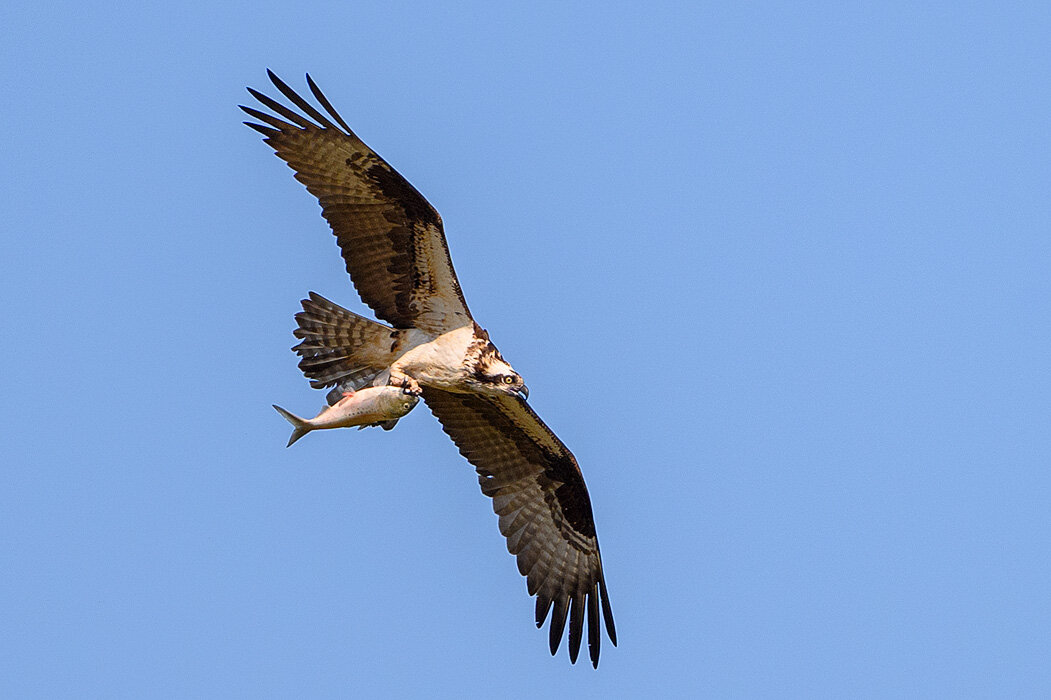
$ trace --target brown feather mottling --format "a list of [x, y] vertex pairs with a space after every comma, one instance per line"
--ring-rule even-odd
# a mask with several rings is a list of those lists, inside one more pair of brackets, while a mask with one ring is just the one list
[[[442, 333], [470, 322], [470, 315], [452, 265], [439, 214], [414, 187], [348, 129], [341, 130], [273, 74], [271, 80], [307, 117], [256, 91], [250, 93], [284, 120], [251, 108], [241, 108], [269, 126], [263, 127], [264, 139], [295, 172], [295, 177], [316, 197], [335, 236], [351, 280], [364, 301], [382, 319], [399, 328], [417, 327]], [[311, 81], [311, 90], [340, 126], [345, 123]]]
[[[554, 607], [549, 638], [552, 652], [557, 651], [569, 614], [570, 653], [574, 660], [583, 639], [585, 620], [590, 627], [596, 618], [589, 611], [599, 607], [587, 599], [604, 591], [603, 573], [590, 502], [579, 468], [571, 453], [530, 408], [527, 403], [513, 396], [501, 397], [451, 393], [424, 386], [423, 397], [463, 455], [476, 468], [483, 493], [491, 498], [510, 552], [516, 555], [520, 572], [527, 577], [527, 590], [538, 597], [537, 622], [541, 626], [553, 602]], [[598, 647], [589, 626], [589, 648], [596, 665]], [[615, 643], [612, 615], [603, 616], [610, 639]], [[601, 600], [604, 613], [609, 602]]]
[[[480, 373], [484, 363], [502, 359], [485, 331], [472, 320], [452, 265], [440, 215], [409, 182], [356, 136], [309, 77], [308, 86], [328, 117], [268, 71], [273, 84], [300, 112], [250, 89], [252, 95], [278, 116], [245, 107], [241, 108], [263, 124], [249, 123], [295, 172], [295, 177], [319, 200], [323, 215], [333, 231], [352, 282], [366, 304], [397, 329], [416, 328], [438, 334], [473, 324], [474, 339], [469, 355], [479, 361], [467, 371]], [[591, 661], [597, 666], [601, 623], [615, 646], [616, 634], [604, 580], [590, 500], [575, 458], [524, 401], [516, 397], [450, 393], [424, 386], [424, 398], [464, 456], [475, 466], [483, 494], [492, 497], [500, 528], [531, 593], [537, 597], [536, 620], [539, 628], [550, 615], [549, 643], [553, 655], [559, 647], [568, 618], [570, 658], [576, 662], [586, 623]], [[315, 386], [344, 386], [390, 364], [383, 355], [397, 351], [398, 334], [312, 294], [297, 317], [300, 365]]]

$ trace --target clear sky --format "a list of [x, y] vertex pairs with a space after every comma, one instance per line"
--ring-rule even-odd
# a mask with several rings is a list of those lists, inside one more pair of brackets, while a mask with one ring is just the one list
[[[275, 3], [5, 3], [0, 12], [0, 213], [3, 370], [0, 374], [0, 695], [7, 697], [332, 697], [365, 696], [640, 697], [1046, 697], [1051, 691], [1051, 14], [1048, 3], [828, 4], [540, 4], [514, 9], [488, 3]], [[470, 308], [531, 387], [531, 403], [579, 457], [592, 498], [621, 647], [605, 645], [599, 671], [548, 654], [531, 602], [473, 472], [422, 405], [394, 430], [314, 433], [286, 451], [289, 428], [270, 403], [309, 414], [323, 403], [296, 369], [292, 315], [309, 289], [362, 312], [317, 205], [255, 133], [241, 125], [246, 84], [265, 90], [268, 67], [299, 89], [308, 70], [356, 131], [439, 208]]]

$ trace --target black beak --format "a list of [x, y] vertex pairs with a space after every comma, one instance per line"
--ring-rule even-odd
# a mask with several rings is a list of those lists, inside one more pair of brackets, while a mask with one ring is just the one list
[[529, 394], [528, 386], [527, 388], [524, 384], [518, 391], [518, 395], [524, 400], [528, 400]]

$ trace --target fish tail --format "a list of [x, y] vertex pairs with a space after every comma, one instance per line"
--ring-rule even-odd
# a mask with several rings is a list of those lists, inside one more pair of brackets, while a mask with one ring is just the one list
[[273, 408], [279, 412], [289, 423], [291, 423], [294, 429], [286, 446], [289, 447], [303, 436], [313, 429], [308, 422], [277, 405], [273, 405]]

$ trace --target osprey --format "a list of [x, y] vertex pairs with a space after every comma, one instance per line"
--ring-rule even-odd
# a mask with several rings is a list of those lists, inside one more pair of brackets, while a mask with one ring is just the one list
[[[261, 123], [244, 122], [257, 131], [317, 199], [337, 241], [349, 275], [362, 300], [388, 325], [359, 316], [313, 293], [302, 302], [303, 311], [296, 314], [299, 366], [315, 388], [330, 388], [329, 404], [337, 404], [347, 394], [368, 386], [399, 386], [406, 395], [421, 396], [463, 455], [476, 469], [483, 494], [492, 498], [500, 529], [536, 602], [536, 625], [542, 628], [550, 611], [549, 648], [555, 655], [569, 617], [569, 657], [575, 664], [586, 624], [591, 664], [598, 665], [602, 615], [608, 636], [616, 646], [615, 627], [608, 598], [589, 496], [575, 457], [527, 404], [528, 390], [522, 380], [470, 314], [451, 262], [440, 215], [409, 182], [356, 136], [307, 74], [308, 86], [327, 117], [268, 70], [272, 83], [300, 112], [248, 87], [250, 94], [276, 115], [241, 105], [241, 109]], [[384, 427], [391, 428], [404, 411], [386, 416]]]

